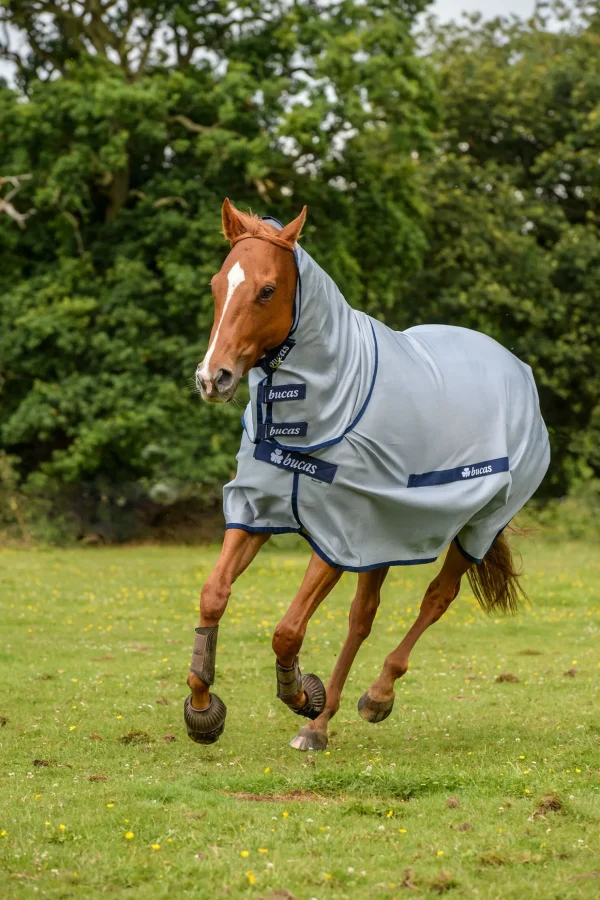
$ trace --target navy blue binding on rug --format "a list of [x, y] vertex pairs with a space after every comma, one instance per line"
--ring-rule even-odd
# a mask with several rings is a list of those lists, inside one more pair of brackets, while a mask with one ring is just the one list
[[436, 471], [420, 474], [413, 474], [409, 476], [407, 487], [411, 488], [431, 486], [460, 481], [465, 481], [497, 473], [509, 471], [509, 461], [507, 456], [477, 463], [465, 465], [450, 469]]

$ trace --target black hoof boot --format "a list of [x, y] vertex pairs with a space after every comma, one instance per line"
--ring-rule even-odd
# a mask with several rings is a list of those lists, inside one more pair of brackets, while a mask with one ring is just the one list
[[308, 718], [312, 720], [316, 719], [324, 709], [326, 700], [326, 693], [325, 688], [321, 680], [315, 674], [306, 674], [302, 676], [302, 686], [307, 698], [305, 704], [299, 708], [289, 707], [293, 712], [297, 714]]
[[392, 711], [394, 703], [394, 699], [387, 701], [377, 701], [371, 698], [367, 692], [358, 700], [358, 711], [362, 718], [371, 723], [377, 723], [386, 719]]
[[224, 730], [226, 714], [226, 706], [216, 694], [210, 694], [210, 706], [204, 710], [196, 710], [191, 703], [191, 695], [184, 700], [184, 719], [190, 739], [201, 744], [210, 744], [216, 742]]

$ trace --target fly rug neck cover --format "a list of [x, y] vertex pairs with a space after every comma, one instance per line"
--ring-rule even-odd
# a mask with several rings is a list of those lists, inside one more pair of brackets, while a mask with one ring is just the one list
[[467, 558], [480, 563], [496, 537], [537, 489], [549, 464], [549, 444], [530, 367], [488, 336], [458, 327], [425, 324], [399, 333], [349, 306], [334, 283], [307, 253], [297, 246], [298, 281], [292, 330], [284, 343], [267, 354], [249, 374], [250, 400], [243, 418], [244, 429], [235, 479], [224, 487], [224, 509], [227, 527], [273, 533], [299, 533], [331, 565], [352, 571], [432, 562], [453, 539]]

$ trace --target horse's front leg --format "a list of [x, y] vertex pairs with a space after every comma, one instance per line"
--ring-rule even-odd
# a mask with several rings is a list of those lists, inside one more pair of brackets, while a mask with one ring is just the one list
[[225, 611], [231, 592], [231, 586], [238, 576], [247, 568], [271, 534], [265, 533], [248, 533], [240, 529], [227, 529], [217, 564], [202, 588], [200, 603], [200, 625], [196, 630], [195, 642], [187, 682], [192, 694], [186, 698], [184, 705], [184, 717], [189, 737], [196, 742], [206, 744], [215, 742], [223, 732], [226, 714], [226, 706], [216, 694], [211, 694], [209, 690], [214, 681], [217, 639], [219, 622]]
[[352, 602], [349, 614], [348, 634], [326, 688], [326, 700], [324, 708], [317, 718], [303, 727], [290, 745], [296, 749], [324, 749], [327, 745], [327, 730], [329, 721], [339, 710], [342, 691], [358, 650], [369, 635], [380, 601], [380, 594], [383, 583], [389, 571], [389, 566], [359, 574], [356, 594]]
[[[299, 665], [298, 656], [310, 618], [341, 577], [342, 572], [323, 561], [317, 554], [313, 553], [301, 586], [295, 598], [275, 631], [272, 644], [276, 657], [277, 695], [288, 707], [298, 714], [314, 719], [323, 711], [325, 704], [325, 689], [319, 678], [313, 674], [302, 676]], [[325, 749], [316, 745], [313, 749]]]

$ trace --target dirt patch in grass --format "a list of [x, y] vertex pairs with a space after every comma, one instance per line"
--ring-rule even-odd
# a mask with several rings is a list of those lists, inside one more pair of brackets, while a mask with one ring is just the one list
[[314, 801], [320, 799], [316, 794], [309, 792], [299, 790], [295, 790], [287, 793], [264, 795], [254, 793], [240, 792], [230, 793], [224, 792], [226, 796], [240, 800], [255, 802], [280, 802], [299, 801], [303, 802]]
[[90, 782], [105, 782], [108, 780], [108, 776], [101, 774], [92, 774], [85, 777]]
[[479, 862], [485, 866], [500, 866], [505, 864], [510, 860], [504, 855], [502, 855], [495, 852], [490, 852], [479, 855]]
[[508, 672], [504, 672], [498, 675], [497, 674], [495, 681], [499, 683], [519, 683], [520, 679], [512, 673]]
[[147, 743], [151, 741], [150, 735], [146, 731], [133, 730], [120, 737], [116, 741], [124, 745]]
[[285, 889], [275, 889], [268, 896], [262, 895], [261, 900], [296, 900], [296, 897], [292, 893]]
[[67, 768], [72, 769], [73, 767], [71, 763], [67, 763], [61, 764], [48, 760], [40, 759], [34, 759], [31, 764], [35, 767], [46, 767]]
[[404, 869], [403, 879], [401, 883], [401, 887], [408, 889], [412, 889], [416, 888], [417, 884], [415, 880], [413, 870], [409, 867]]
[[558, 812], [563, 808], [563, 804], [559, 797], [554, 794], [547, 794], [542, 797], [537, 809], [535, 811], [533, 815], [535, 817], [545, 817], [549, 811]]
[[521, 651], [519, 651], [519, 655], [532, 656], [538, 656], [543, 655], [543, 652], [535, 649], [532, 649], [528, 648]]
[[455, 796], [451, 796], [447, 801], [447, 807], [450, 808], [459, 808], [461, 805], [459, 799]]
[[532, 854], [528, 851], [511, 855], [492, 852], [481, 854], [479, 857], [480, 864], [486, 866], [498, 866], [508, 864], [523, 864], [540, 863], [543, 857], [539, 854]]
[[430, 886], [430, 890], [435, 893], [440, 895], [452, 890], [458, 886], [458, 882], [447, 872], [442, 872], [438, 877], [431, 882]]
[[577, 673], [577, 669], [575, 668], [571, 668], [563, 673], [563, 676], [572, 678], [576, 677]]

